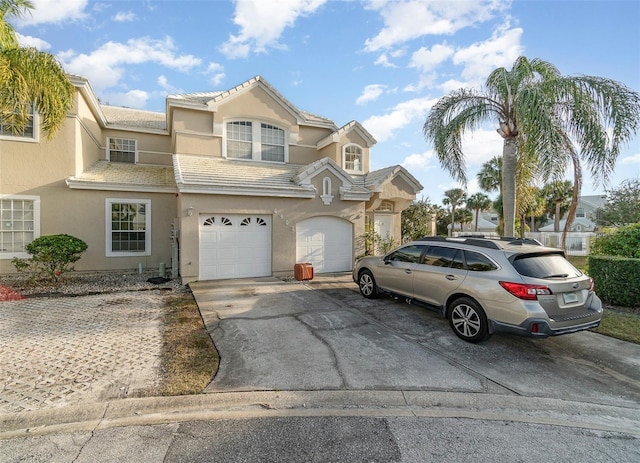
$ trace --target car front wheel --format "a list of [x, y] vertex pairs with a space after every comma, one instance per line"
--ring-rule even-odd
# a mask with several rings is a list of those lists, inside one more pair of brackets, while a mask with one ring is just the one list
[[450, 325], [456, 335], [460, 338], [471, 343], [476, 343], [484, 340], [489, 337], [488, 325], [486, 316], [483, 310], [474, 300], [465, 297], [457, 299], [450, 305], [449, 318]]
[[362, 295], [366, 298], [373, 299], [378, 297], [378, 289], [376, 284], [375, 279], [372, 274], [369, 270], [365, 270], [360, 273], [358, 281], [359, 288]]

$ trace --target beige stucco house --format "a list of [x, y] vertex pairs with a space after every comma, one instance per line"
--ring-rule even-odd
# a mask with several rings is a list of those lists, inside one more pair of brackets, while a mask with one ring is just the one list
[[165, 113], [100, 105], [86, 78], [70, 77], [76, 89], [74, 104], [62, 129], [50, 141], [39, 134], [37, 114], [29, 128], [20, 137], [9, 132], [0, 124], [0, 274], [14, 273], [12, 257], [28, 257], [23, 246], [38, 236], [65, 233], [81, 238], [90, 246], [76, 266], [77, 271], [104, 271], [164, 268], [187, 281], [292, 274], [296, 262], [312, 262], [316, 273], [349, 271], [355, 258], [364, 252], [365, 222], [370, 221], [381, 236], [390, 235], [400, 241], [400, 215], [423, 186], [400, 165], [370, 172], [370, 149], [377, 141], [356, 120], [338, 128], [332, 121], [296, 108], [259, 75], [227, 91], [167, 96]]

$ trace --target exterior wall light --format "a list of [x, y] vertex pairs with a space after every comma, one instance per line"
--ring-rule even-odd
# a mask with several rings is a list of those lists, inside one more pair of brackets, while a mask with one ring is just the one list
[[190, 205], [189, 206], [187, 209], [187, 216], [191, 217], [193, 214], [193, 207], [194, 206]]

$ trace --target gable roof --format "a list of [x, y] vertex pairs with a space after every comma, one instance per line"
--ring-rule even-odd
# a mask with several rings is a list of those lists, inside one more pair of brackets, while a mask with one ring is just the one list
[[364, 183], [346, 173], [336, 162], [329, 158], [325, 157], [306, 166], [301, 167], [293, 178], [294, 182], [303, 185], [311, 184], [311, 179], [323, 173], [330, 172], [341, 181], [340, 194], [342, 199], [349, 200], [368, 200], [371, 196], [371, 192], [364, 187]]
[[297, 119], [299, 124], [318, 126], [331, 129], [336, 130], [335, 124], [332, 120], [304, 111], [298, 109], [264, 79], [262, 76], [258, 75], [228, 90], [221, 91], [181, 94], [171, 95], [167, 96], [167, 107], [172, 106], [180, 106], [206, 110], [216, 111], [220, 105], [240, 95], [257, 87], [261, 88], [266, 92], [278, 103]]
[[322, 139], [317, 144], [317, 148], [321, 149], [330, 144], [339, 142], [342, 137], [353, 131], [357, 133], [360, 137], [364, 139], [367, 147], [369, 148], [377, 143], [374, 137], [357, 121], [353, 120], [344, 126], [333, 132], [333, 133]]
[[421, 191], [423, 187], [418, 180], [413, 177], [404, 167], [397, 165], [370, 172], [365, 176], [365, 187], [371, 191], [378, 192], [382, 190], [384, 184], [392, 180], [397, 177], [404, 179], [413, 189], [415, 194]]

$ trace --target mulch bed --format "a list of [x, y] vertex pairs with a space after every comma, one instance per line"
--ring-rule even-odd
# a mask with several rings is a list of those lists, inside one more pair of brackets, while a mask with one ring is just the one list
[[8, 287], [0, 285], [0, 301], [4, 301], [19, 300], [23, 299], [23, 296], [19, 293]]

